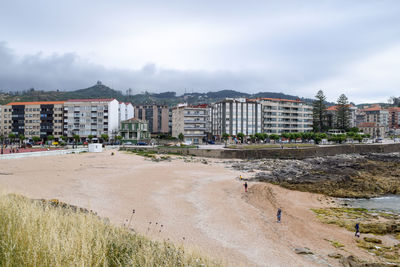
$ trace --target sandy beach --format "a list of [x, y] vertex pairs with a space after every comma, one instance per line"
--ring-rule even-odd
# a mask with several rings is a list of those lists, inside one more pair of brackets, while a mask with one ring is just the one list
[[[0, 188], [5, 192], [19, 193], [31, 198], [55, 199], [90, 209], [107, 218], [116, 225], [126, 224], [135, 208], [131, 226], [136, 231], [159, 240], [165, 239], [212, 257], [232, 266], [341, 266], [337, 260], [326, 256], [331, 253], [339, 252], [346, 256], [352, 254], [364, 259], [371, 259], [370, 255], [356, 246], [353, 235], [345, 229], [320, 223], [310, 209], [335, 205], [330, 198], [315, 194], [292, 191], [273, 185], [262, 183], [250, 183], [248, 193], [244, 193], [242, 182], [238, 178], [241, 172], [232, 170], [219, 160], [207, 160], [209, 164], [204, 164], [197, 157], [186, 162], [181, 158], [175, 157], [170, 161], [154, 162], [143, 157], [124, 152], [114, 151], [115, 155], [111, 157], [111, 150], [101, 153], [87, 153], [7, 160], [0, 160]], [[315, 254], [309, 255], [295, 254], [294, 249], [308, 247]], [[345, 245], [345, 251], [334, 248], [328, 240], [336, 240]], [[276, 222], [276, 211], [279, 206], [283, 211], [281, 224]]]

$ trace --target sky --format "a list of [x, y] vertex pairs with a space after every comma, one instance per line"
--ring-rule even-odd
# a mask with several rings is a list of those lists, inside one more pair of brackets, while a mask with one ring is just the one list
[[0, 4], [0, 90], [7, 91], [25, 90], [32, 87], [39, 90], [75, 90], [89, 87], [99, 80], [112, 88], [125, 91], [130, 87], [134, 93], [175, 91], [179, 94], [186, 92], [204, 92], [228, 89], [249, 93], [264, 92], [278, 92], [312, 98], [321, 88], [329, 101], [335, 102], [341, 93], [354, 103], [387, 102], [390, 96], [400, 96], [400, 0], [357, 0], [251, 1], [221, 0], [217, 1], [167, 0], [154, 1], [112, 0], [34, 0], [2, 0]]

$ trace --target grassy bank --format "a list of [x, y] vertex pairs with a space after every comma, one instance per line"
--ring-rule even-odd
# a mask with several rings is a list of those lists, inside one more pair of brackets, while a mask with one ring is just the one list
[[0, 195], [0, 266], [217, 266], [219, 265], [206, 259], [184, 251], [183, 249], [166, 242], [162, 243], [152, 241], [140, 235], [134, 234], [124, 228], [112, 226], [93, 214], [80, 212], [68, 207], [54, 207], [50, 204], [30, 200], [21, 196], [11, 195]]

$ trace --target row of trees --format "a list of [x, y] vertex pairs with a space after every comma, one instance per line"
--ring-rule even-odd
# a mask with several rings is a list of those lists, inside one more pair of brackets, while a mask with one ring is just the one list
[[[326, 97], [321, 89], [316, 94], [313, 104], [313, 128], [314, 132], [324, 132], [328, 131], [331, 125], [328, 125], [327, 120], [327, 112]], [[350, 105], [347, 97], [343, 93], [338, 98], [334, 117], [335, 121], [332, 122], [334, 127], [337, 129], [342, 129], [348, 131], [350, 127]]]
[[[329, 136], [325, 133], [306, 132], [290, 133], [283, 133], [280, 135], [276, 134], [258, 133], [251, 135], [246, 140], [246, 136], [242, 133], [239, 133], [235, 136], [231, 137], [236, 138], [242, 143], [247, 140], [249, 140], [253, 143], [261, 142], [270, 142], [270, 140], [276, 141], [282, 139], [288, 140], [290, 142], [300, 140], [303, 142], [308, 142], [312, 140], [316, 143], [320, 142], [324, 139], [335, 142], [341, 143], [345, 140], [350, 139], [358, 141], [362, 141], [365, 138], [369, 138], [371, 135], [358, 134], [359, 130], [356, 128], [352, 128], [347, 134], [333, 135]], [[222, 139], [225, 141], [229, 139], [230, 135], [226, 133], [222, 134]]]
[[[2, 143], [7, 140], [11, 143], [15, 143], [17, 140], [21, 145], [23, 141], [27, 140], [27, 139], [23, 134], [17, 135], [11, 132], [8, 136], [0, 135], [0, 142]], [[49, 135], [44, 138], [42, 138], [38, 136], [32, 136], [30, 139], [35, 143], [39, 142], [40, 141], [53, 141], [57, 139], [52, 135]], [[109, 138], [110, 137], [106, 134], [102, 134], [100, 137], [101, 141], [106, 142], [108, 142]], [[78, 135], [73, 135], [72, 140], [73, 140], [77, 143], [81, 141], [82, 140], [80, 136]], [[57, 141], [66, 142], [68, 138], [65, 136], [60, 136], [59, 140]], [[89, 142], [93, 142], [91, 141], [96, 137], [93, 135], [89, 135], [87, 139], [89, 139]], [[121, 141], [123, 139], [122, 136], [117, 136], [116, 135], [115, 140]]]

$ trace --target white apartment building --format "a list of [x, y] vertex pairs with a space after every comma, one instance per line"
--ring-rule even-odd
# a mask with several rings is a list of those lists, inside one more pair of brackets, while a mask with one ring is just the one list
[[69, 100], [64, 103], [64, 135], [71, 138], [75, 135], [78, 135], [82, 138], [87, 138], [90, 134], [98, 138], [103, 134], [107, 134], [111, 139], [118, 134], [119, 120], [119, 102], [115, 99], [75, 99], [73, 100]]
[[299, 100], [278, 99], [270, 98], [263, 98], [259, 100], [262, 107], [263, 120], [262, 127], [262, 132], [267, 133], [273, 133], [277, 134], [293, 132], [307, 132], [312, 131], [313, 118], [312, 115], [312, 106], [309, 105]]
[[132, 104], [131, 103], [119, 102], [118, 114], [118, 118], [119, 124], [123, 121], [130, 119], [134, 117], [134, 108]]
[[188, 106], [187, 104], [181, 104], [172, 109], [172, 136], [178, 138], [181, 133], [184, 135], [184, 139], [185, 143], [192, 144], [201, 144], [206, 136], [207, 112], [207, 105]]
[[258, 101], [249, 99], [239, 98], [235, 99], [231, 98], [226, 98], [226, 99], [211, 105], [211, 132], [214, 137], [221, 137], [225, 133], [234, 136], [240, 133], [247, 135], [251, 135], [262, 132], [262, 112], [261, 105]]

